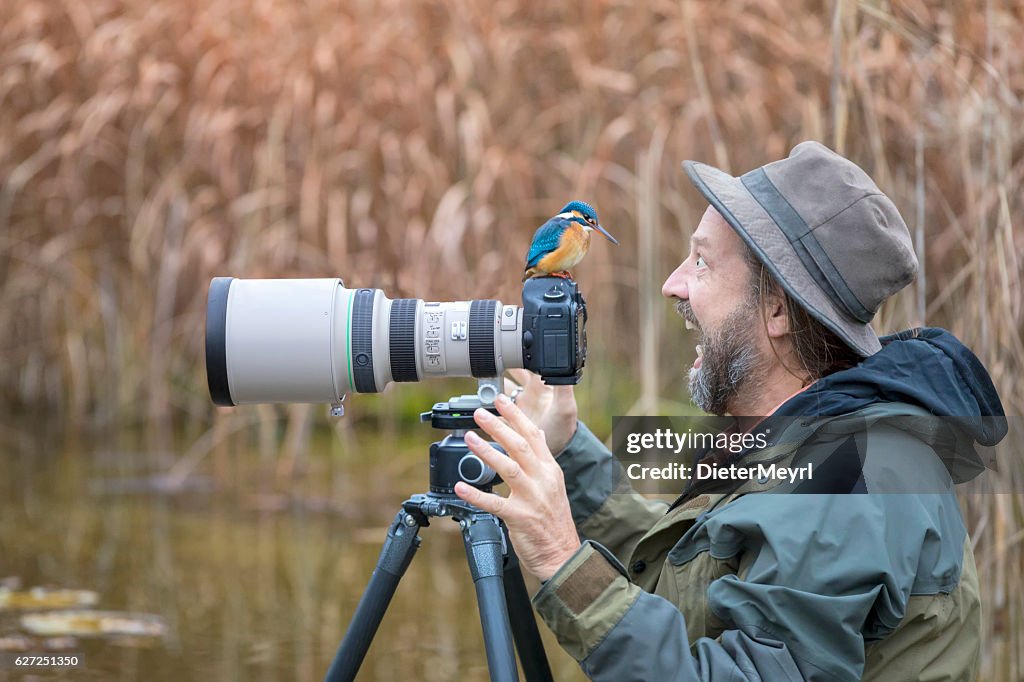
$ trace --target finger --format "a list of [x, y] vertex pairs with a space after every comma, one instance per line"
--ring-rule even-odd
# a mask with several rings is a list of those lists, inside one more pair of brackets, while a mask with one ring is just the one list
[[523, 387], [519, 384], [512, 380], [508, 378], [504, 378], [503, 386], [504, 386], [503, 392], [506, 394], [511, 396], [518, 389]]
[[523, 368], [510, 368], [508, 371], [514, 381], [525, 388], [529, 386], [536, 375]]
[[529, 389], [525, 389], [516, 396], [515, 402], [518, 407], [533, 419], [537, 420], [542, 419], [549, 405], [551, 397], [549, 393], [533, 391]]
[[543, 396], [548, 396], [551, 392], [551, 387], [545, 384], [542, 380], [540, 376], [528, 370], [521, 368], [516, 368], [508, 370], [516, 382], [523, 387], [524, 391], [534, 399], [539, 400]]
[[543, 433], [537, 425], [513, 403], [503, 396], [499, 396], [495, 404], [500, 414], [509, 422], [509, 426], [524, 438], [529, 445], [539, 453], [547, 448]]
[[[474, 412], [474, 418], [479, 427], [501, 445], [511, 458], [520, 463], [525, 469], [530, 470], [536, 460], [536, 456], [533, 451], [533, 446], [521, 435], [508, 424], [501, 419], [480, 408]], [[499, 396], [498, 401], [508, 405], [512, 404], [505, 396]]]
[[516, 404], [530, 415], [537, 416], [543, 413], [549, 398], [548, 392], [535, 386], [533, 382], [535, 375], [524, 369], [518, 368], [508, 370], [514, 381], [506, 380], [505, 385], [505, 393], [510, 396], [516, 395]]
[[470, 450], [479, 456], [483, 462], [494, 470], [509, 486], [514, 491], [518, 491], [530, 485], [530, 481], [523, 474], [523, 469], [519, 462], [497, 450], [473, 432], [468, 432], [465, 437], [465, 441]]
[[470, 485], [460, 481], [454, 486], [454, 492], [458, 497], [482, 510], [507, 519], [510, 507], [508, 499], [496, 494], [486, 493]]
[[523, 369], [527, 373], [528, 380], [528, 384], [545, 390], [549, 390], [549, 386], [543, 382], [541, 375], [528, 370]]

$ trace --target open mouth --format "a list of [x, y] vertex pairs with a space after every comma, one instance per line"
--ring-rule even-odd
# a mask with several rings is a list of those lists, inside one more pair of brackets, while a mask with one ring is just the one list
[[703, 349], [701, 345], [697, 345], [696, 348], [697, 356], [693, 364], [693, 369], [698, 369], [701, 367], [703, 356]]

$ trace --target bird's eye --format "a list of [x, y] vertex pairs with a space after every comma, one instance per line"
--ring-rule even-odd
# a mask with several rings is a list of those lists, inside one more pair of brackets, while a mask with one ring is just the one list
[[588, 216], [586, 219], [587, 222], [592, 225], [596, 223], [596, 222], [593, 218]]

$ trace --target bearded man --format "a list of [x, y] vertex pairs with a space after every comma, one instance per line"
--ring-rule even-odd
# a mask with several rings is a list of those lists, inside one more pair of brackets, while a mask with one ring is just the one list
[[598, 680], [974, 680], [980, 648], [981, 614], [976, 567], [953, 487], [983, 470], [973, 444], [993, 445], [1006, 435], [1002, 407], [987, 371], [970, 351], [945, 330], [915, 329], [879, 339], [869, 323], [883, 302], [913, 280], [918, 268], [908, 231], [895, 206], [857, 165], [817, 143], [802, 143], [785, 158], [736, 178], [702, 163], [683, 163], [690, 178], [710, 204], [691, 239], [689, 255], [665, 281], [663, 292], [701, 336], [688, 384], [694, 403], [710, 414], [735, 416], [737, 429], [766, 435], [766, 446], [738, 453], [705, 451], [698, 461], [717, 467], [814, 465], [815, 478], [798, 482], [745, 478], [722, 486], [693, 480], [672, 505], [633, 493], [613, 456], [578, 419], [571, 387], [548, 389], [531, 377], [517, 403], [499, 399], [501, 420], [478, 410], [477, 424], [506, 448], [508, 458], [471, 433], [465, 440], [510, 486], [507, 498], [458, 484], [460, 497], [503, 518], [524, 567], [544, 582], [533, 601], [538, 612], [589, 677]]

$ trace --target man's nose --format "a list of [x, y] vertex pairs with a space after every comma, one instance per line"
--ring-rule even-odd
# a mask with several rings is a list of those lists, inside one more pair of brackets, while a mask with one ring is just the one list
[[687, 280], [685, 270], [685, 262], [675, 269], [669, 276], [664, 283], [662, 289], [662, 294], [666, 297], [676, 297], [685, 300], [689, 298]]

